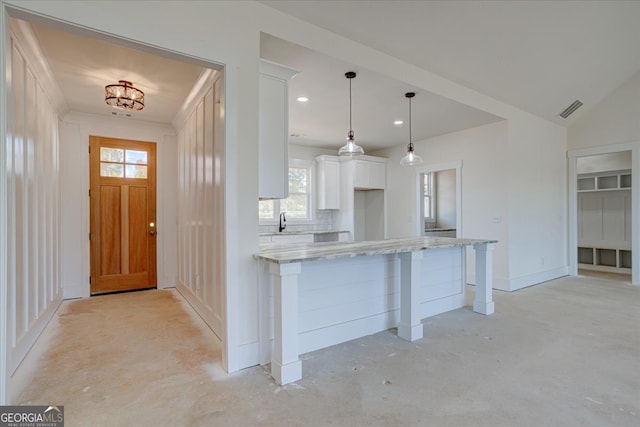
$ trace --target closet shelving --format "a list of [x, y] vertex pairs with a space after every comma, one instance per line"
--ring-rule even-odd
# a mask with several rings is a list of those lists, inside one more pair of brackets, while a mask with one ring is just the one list
[[[602, 208], [601, 213], [602, 217], [600, 222], [602, 223], [601, 237], [598, 242], [594, 244], [593, 236], [580, 236], [578, 243], [578, 262], [580, 268], [603, 271], [614, 272], [630, 273], [632, 265], [629, 235], [630, 231], [626, 221], [619, 221], [613, 220], [611, 215], [616, 215], [616, 218], [630, 216], [630, 209], [624, 204], [609, 203], [609, 208]], [[579, 209], [582, 209], [582, 198], [601, 198], [603, 207], [607, 200], [630, 198], [631, 188], [631, 170], [626, 170], [604, 172], [578, 175], [578, 187]], [[591, 212], [579, 211], [579, 216], [589, 214], [593, 215], [593, 204], [590, 205]], [[618, 230], [612, 233], [612, 224], [616, 227], [624, 227], [624, 232]], [[610, 209], [610, 206], [620, 206], [617, 211]], [[620, 235], [628, 236], [620, 241]], [[612, 238], [611, 234], [617, 236]]]

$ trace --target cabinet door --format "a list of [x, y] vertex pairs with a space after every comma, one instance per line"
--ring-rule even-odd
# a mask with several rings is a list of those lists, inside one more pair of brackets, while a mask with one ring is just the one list
[[288, 197], [288, 131], [287, 82], [268, 75], [261, 75], [259, 93], [259, 197], [267, 199], [284, 198]]
[[381, 162], [365, 160], [356, 160], [355, 165], [354, 188], [371, 189], [384, 189], [386, 182], [386, 167], [385, 163]]
[[375, 162], [369, 162], [369, 180], [370, 188], [375, 189], [384, 189], [386, 185], [386, 167], [385, 163]]
[[354, 187], [359, 188], [370, 188], [369, 162], [364, 160], [355, 160], [355, 168]]
[[338, 159], [322, 157], [323, 158], [316, 158], [317, 194], [317, 209], [340, 209], [340, 163]]

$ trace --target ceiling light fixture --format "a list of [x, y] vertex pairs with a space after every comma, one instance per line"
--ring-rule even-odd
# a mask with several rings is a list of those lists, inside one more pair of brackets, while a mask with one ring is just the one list
[[356, 73], [351, 71], [344, 74], [349, 81], [349, 113], [350, 129], [348, 133], [347, 142], [345, 145], [340, 148], [338, 154], [341, 156], [355, 156], [364, 154], [364, 149], [355, 143], [354, 137], [354, 133], [352, 129], [352, 104], [351, 87], [351, 83], [352, 79], [356, 77]]
[[395, 120], [393, 123], [394, 125], [399, 126], [403, 124], [404, 122], [401, 120]]
[[121, 109], [138, 111], [144, 109], [144, 92], [132, 86], [131, 82], [123, 80], [120, 80], [118, 84], [114, 84], [105, 86], [105, 100], [106, 104], [116, 108], [121, 108]]
[[297, 101], [303, 103], [308, 102], [309, 99], [306, 97], [299, 97], [298, 96]]
[[399, 161], [402, 166], [412, 166], [424, 163], [423, 162], [422, 158], [414, 153], [414, 146], [412, 142], [411, 125], [411, 98], [415, 97], [415, 92], [409, 92], [405, 94], [405, 97], [409, 99], [409, 143], [407, 147], [407, 152], [405, 156]]

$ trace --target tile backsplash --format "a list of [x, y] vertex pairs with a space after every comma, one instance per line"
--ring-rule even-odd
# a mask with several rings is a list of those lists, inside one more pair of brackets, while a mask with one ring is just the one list
[[[315, 210], [313, 220], [302, 223], [296, 223], [292, 220], [288, 220], [286, 230], [299, 232], [304, 231], [314, 232], [321, 231], [333, 231], [333, 211], [321, 210]], [[270, 224], [268, 225], [259, 225], [259, 233], [267, 233], [278, 232], [278, 224], [274, 225]]]

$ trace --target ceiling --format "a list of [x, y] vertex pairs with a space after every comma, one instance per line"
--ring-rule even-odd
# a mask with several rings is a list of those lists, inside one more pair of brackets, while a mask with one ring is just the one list
[[[344, 62], [277, 38], [263, 34], [261, 38], [261, 58], [287, 66], [299, 72], [289, 83], [289, 118], [290, 142], [302, 145], [318, 146], [326, 148], [338, 148], [343, 145], [349, 130], [349, 81], [345, 76], [346, 71], [355, 71], [357, 75], [351, 82], [352, 90], [352, 121], [356, 142], [367, 151], [407, 143], [409, 139], [409, 102], [405, 94], [412, 91], [417, 94], [412, 100], [412, 139], [416, 141], [501, 120], [501, 118], [437, 95], [414, 88], [405, 83], [385, 77], [370, 70], [364, 70]], [[304, 104], [295, 100], [302, 95], [310, 100]], [[404, 125], [394, 125], [394, 120], [402, 120]]]
[[[262, 1], [267, 5], [339, 34], [557, 123], [568, 125], [640, 70], [640, 2], [541, 2], [359, 1]], [[412, 132], [414, 141], [495, 121], [500, 118], [406, 84], [264, 34], [261, 40], [261, 57], [301, 71], [290, 84], [290, 142], [336, 148], [343, 144], [349, 127], [349, 82], [344, 76], [345, 71], [356, 71], [358, 75], [352, 82], [353, 98], [353, 128], [357, 141], [368, 151], [408, 142], [408, 102], [404, 95], [408, 91], [418, 92], [412, 103]], [[170, 123], [203, 70], [200, 66], [37, 25], [31, 25], [70, 110], [109, 115], [116, 111], [103, 103], [104, 85], [127, 79], [145, 92], [146, 105], [144, 110], [132, 114], [134, 120]], [[577, 98], [586, 104], [564, 122], [555, 116]], [[301, 95], [311, 98], [305, 105], [294, 100]], [[405, 120], [404, 126], [393, 126], [395, 119]]]
[[[131, 113], [131, 119], [170, 124], [204, 69], [200, 66], [117, 45], [103, 41], [61, 31], [44, 26], [31, 24], [33, 32], [47, 61], [55, 80], [64, 95], [69, 110], [102, 115], [111, 115], [117, 112], [121, 117]], [[126, 111], [108, 106], [104, 101], [104, 85], [118, 83], [119, 80], [127, 80], [145, 93], [145, 108], [140, 111]]]
[[[367, 1], [363, 0], [321, 1], [288, 1], [266, 0], [261, 3], [378, 50], [546, 119], [565, 125], [570, 124], [640, 70], [640, 1]], [[566, 121], [555, 116], [579, 98], [585, 105]]]

